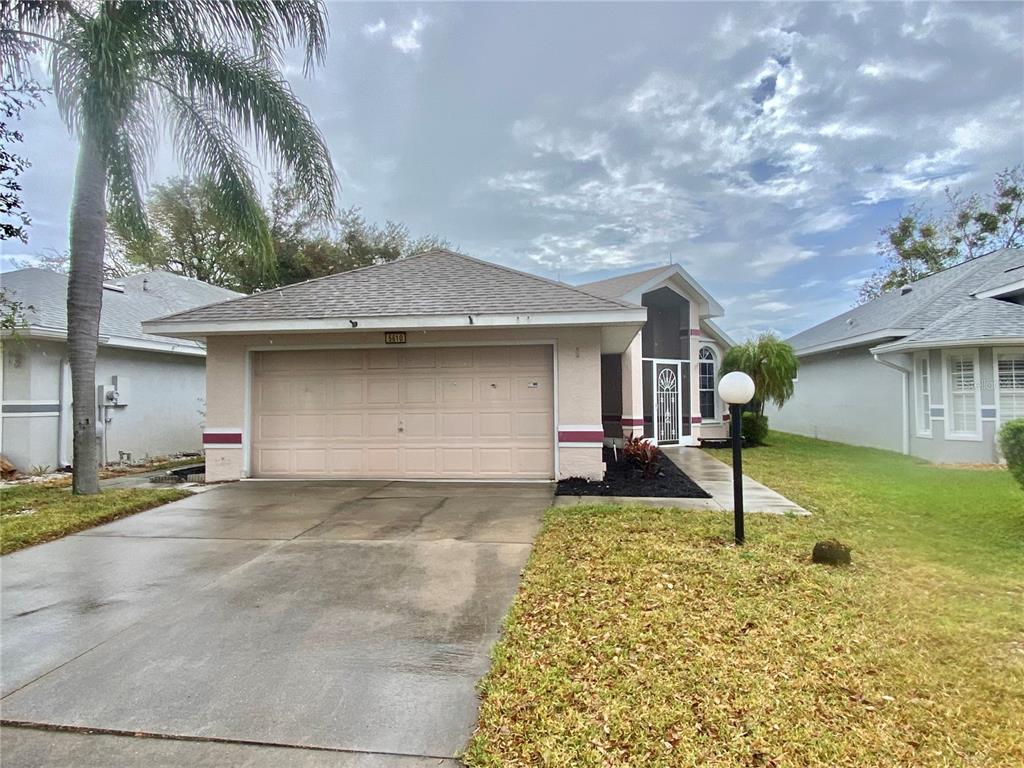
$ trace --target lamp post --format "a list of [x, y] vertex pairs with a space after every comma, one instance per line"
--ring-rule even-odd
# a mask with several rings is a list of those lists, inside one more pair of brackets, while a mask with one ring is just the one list
[[733, 464], [734, 517], [735, 542], [740, 546], [744, 543], [744, 528], [741, 451], [742, 433], [742, 406], [751, 401], [755, 393], [755, 385], [750, 376], [740, 371], [734, 371], [723, 376], [718, 385], [718, 392], [723, 401], [730, 405]]

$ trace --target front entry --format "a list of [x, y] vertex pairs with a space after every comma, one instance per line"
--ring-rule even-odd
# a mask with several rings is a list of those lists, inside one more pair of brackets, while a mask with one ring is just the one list
[[688, 406], [689, 398], [688, 365], [686, 361], [663, 359], [649, 359], [643, 361], [644, 408], [645, 414], [645, 436], [653, 438], [656, 443], [666, 445], [685, 443], [690, 431]]

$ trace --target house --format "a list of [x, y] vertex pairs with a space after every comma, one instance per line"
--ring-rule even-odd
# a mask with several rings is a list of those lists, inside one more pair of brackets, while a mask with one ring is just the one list
[[999, 460], [995, 434], [1007, 420], [1024, 417], [1024, 249], [1002, 249], [933, 274], [892, 291], [800, 333], [789, 340], [801, 361], [794, 396], [781, 410], [770, 410], [771, 423], [777, 429], [855, 444], [888, 449], [943, 463], [993, 463]]
[[[618, 355], [604, 355], [601, 360], [602, 420], [606, 439], [615, 440], [632, 433], [632, 427], [642, 427], [642, 434], [662, 445], [697, 445], [702, 440], [719, 440], [728, 437], [728, 410], [716, 393], [719, 370], [724, 353], [733, 345], [732, 340], [711, 320], [724, 314], [722, 308], [682, 267], [672, 264], [579, 286], [596, 295], [642, 305], [648, 309], [648, 318], [640, 337], [635, 339], [626, 358]], [[623, 359], [628, 367], [640, 369], [642, 411], [622, 414]]]
[[[368, 477], [402, 479], [549, 480], [556, 477], [603, 477], [602, 373], [606, 360], [620, 359], [619, 404], [613, 411], [639, 420], [643, 407], [640, 332], [648, 317], [648, 307], [436, 248], [404, 259], [292, 285], [146, 322], [146, 332], [205, 342], [207, 346], [208, 425], [204, 434], [208, 481], [256, 477]], [[644, 428], [630, 422], [629, 431]]]
[[[241, 295], [194, 279], [159, 271], [129, 276], [104, 285], [96, 375], [102, 412], [99, 416], [101, 458], [108, 463], [128, 454], [134, 459], [200, 450], [205, 394], [205, 351], [201, 342], [164, 337], [143, 332], [142, 321], [149, 318]], [[70, 371], [66, 353], [67, 325], [66, 302], [68, 276], [64, 274], [33, 268], [4, 273], [0, 279], [7, 300], [21, 302], [23, 326], [3, 340], [1, 453], [21, 469], [70, 465], [72, 431]]]

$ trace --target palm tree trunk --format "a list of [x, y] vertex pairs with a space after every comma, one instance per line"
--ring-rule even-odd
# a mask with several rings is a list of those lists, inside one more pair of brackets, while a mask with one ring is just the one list
[[68, 352], [72, 383], [73, 443], [73, 494], [98, 494], [97, 397], [95, 372], [103, 289], [103, 262], [106, 228], [106, 175], [101, 156], [87, 136], [83, 136], [79, 152], [71, 214], [70, 233], [70, 267], [67, 302], [68, 332]]

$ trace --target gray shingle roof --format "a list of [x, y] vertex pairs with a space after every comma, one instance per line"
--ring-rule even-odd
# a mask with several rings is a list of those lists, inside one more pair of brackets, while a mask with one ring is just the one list
[[[124, 293], [104, 289], [100, 327], [100, 336], [183, 345], [193, 343], [142, 332], [142, 322], [158, 316], [241, 296], [241, 294], [197, 280], [161, 271], [154, 271], [111, 281], [125, 287]], [[24, 320], [30, 327], [66, 333], [67, 325], [67, 275], [36, 268], [28, 268], [0, 274], [0, 283], [11, 298], [35, 309], [24, 312]]]
[[971, 301], [955, 308], [925, 328], [901, 340], [901, 344], [915, 345], [965, 340], [978, 341], [1004, 339], [1018, 339], [1024, 336], [1024, 305], [992, 298]]
[[[972, 294], [979, 292], [981, 286], [992, 282], [998, 274], [1003, 276], [1007, 269], [1021, 262], [1024, 251], [1017, 249], [1002, 249], [928, 276], [910, 284], [911, 291], [903, 295], [900, 289], [896, 289], [793, 336], [788, 340], [798, 354], [813, 349], [840, 346], [845, 342], [870, 334], [879, 334], [891, 329], [902, 331], [891, 338], [899, 338], [927, 327], [957, 308], [976, 301]], [[1024, 329], [1018, 329], [1017, 336], [1024, 335]]]
[[638, 309], [635, 305], [598, 296], [581, 289], [442, 249], [435, 249], [400, 260], [324, 277], [160, 318], [161, 322], [243, 322], [247, 321], [470, 314], [558, 313]]
[[609, 298], [619, 298], [625, 295], [654, 278], [660, 273], [671, 274], [675, 270], [670, 266], [659, 266], [653, 268], [593, 282], [581, 284], [581, 287], [591, 293]]

